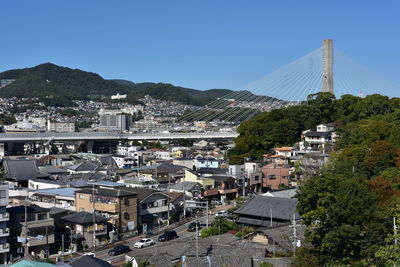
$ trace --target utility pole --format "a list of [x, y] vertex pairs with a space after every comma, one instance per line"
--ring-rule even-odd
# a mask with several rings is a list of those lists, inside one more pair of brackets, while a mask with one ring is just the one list
[[272, 227], [273, 226], [272, 215], [272, 209], [270, 206], [270, 226]]
[[198, 238], [198, 221], [196, 221], [196, 238], [195, 236], [196, 240], [196, 258], [198, 264], [199, 257], [199, 253]]
[[168, 204], [167, 217], [167, 225], [170, 225], [170, 173], [168, 173], [168, 193], [167, 204], [168, 202], [167, 206]]
[[396, 221], [396, 217], [393, 217], [393, 222], [394, 236], [394, 242], [396, 246], [397, 244], [397, 230]]
[[46, 226], [46, 259], [48, 259], [49, 253], [48, 237], [48, 226]]
[[209, 214], [208, 203], [208, 199], [206, 202], [206, 228], [208, 228], [209, 222]]
[[297, 232], [296, 227], [297, 227], [295, 218], [295, 214], [293, 214], [293, 218], [291, 227], [293, 228], [293, 254], [295, 257], [296, 253], [297, 239]]
[[94, 253], [96, 250], [96, 231], [95, 214], [95, 197], [94, 182], [92, 185], [92, 208], [93, 224], [93, 245]]
[[184, 186], [182, 184], [183, 198], [183, 213], [185, 219], [186, 217], [186, 199]]
[[64, 263], [64, 234], [62, 234], [62, 263]]
[[25, 197], [25, 247], [24, 256], [26, 257], [28, 254], [28, 232], [27, 215], [27, 194]]

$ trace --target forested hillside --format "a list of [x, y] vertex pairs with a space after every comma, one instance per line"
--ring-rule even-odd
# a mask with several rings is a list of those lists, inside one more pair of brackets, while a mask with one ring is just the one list
[[109, 80], [103, 79], [99, 74], [58, 66], [50, 63], [46, 63], [30, 68], [11, 70], [0, 73], [0, 79], [15, 79], [14, 82], [0, 89], [0, 97], [37, 97], [48, 105], [57, 106], [73, 106], [72, 100], [101, 100], [108, 101], [111, 95], [118, 93], [123, 94], [128, 94], [128, 102], [135, 103], [146, 94], [158, 99], [183, 103], [190, 105], [197, 105], [202, 106], [232, 91], [224, 89], [213, 89], [204, 91], [185, 88], [163, 83], [135, 83], [123, 80]]
[[330, 163], [322, 172], [320, 176], [309, 178], [300, 186], [298, 210], [307, 228], [306, 233], [307, 241], [298, 252], [295, 261], [295, 266], [338, 266], [342, 264], [359, 264], [356, 266], [396, 266], [400, 258], [400, 249], [392, 243], [397, 236], [393, 236], [393, 217], [400, 221], [400, 101], [397, 97], [392, 99], [379, 95], [373, 95], [363, 98], [346, 95], [336, 101], [332, 95], [320, 93], [309, 97], [308, 102], [300, 106], [260, 114], [253, 120], [243, 123], [239, 128], [240, 136], [236, 142], [237, 148], [229, 154], [233, 162], [245, 156], [257, 157], [277, 145], [291, 145], [298, 140], [302, 130], [313, 128], [319, 123], [336, 122], [340, 139]]

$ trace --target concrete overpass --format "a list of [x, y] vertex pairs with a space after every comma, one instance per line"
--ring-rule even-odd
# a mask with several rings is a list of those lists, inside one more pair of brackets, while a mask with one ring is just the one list
[[76, 149], [84, 143], [85, 148], [88, 152], [92, 152], [95, 144], [108, 142], [108, 151], [111, 151], [111, 142], [114, 146], [120, 142], [127, 142], [137, 140], [155, 141], [180, 140], [184, 139], [189, 140], [231, 140], [237, 137], [239, 133], [233, 132], [215, 132], [193, 133], [160, 133], [154, 134], [150, 133], [142, 134], [115, 133], [111, 132], [87, 132], [65, 133], [58, 133], [48, 132], [44, 133], [0, 133], [0, 156], [3, 156], [7, 154], [18, 154], [24, 151], [27, 153], [31, 151], [30, 153], [49, 154], [54, 143], [72, 142], [76, 145]]
[[233, 132], [215, 132], [193, 133], [161, 133], [153, 134], [149, 133], [143, 134], [128, 134], [124, 133], [102, 132], [91, 132], [59, 133], [48, 132], [44, 133], [0, 133], [0, 142], [36, 141], [83, 141], [106, 140], [122, 140], [126, 141], [139, 140], [166, 140], [189, 139], [232, 139], [237, 137], [239, 133]]

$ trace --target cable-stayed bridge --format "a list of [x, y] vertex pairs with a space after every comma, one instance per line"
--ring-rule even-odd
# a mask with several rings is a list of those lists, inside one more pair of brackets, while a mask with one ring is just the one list
[[203, 109], [187, 113], [180, 118], [181, 121], [204, 120], [222, 120], [240, 122], [251, 118], [260, 112], [293, 105], [297, 105], [306, 100], [308, 95], [320, 92], [329, 92], [339, 97], [346, 94], [350, 94], [361, 97], [376, 93], [394, 92], [400, 87], [389, 82], [383, 77], [354, 60], [338, 49], [333, 49], [333, 40], [323, 40], [323, 46], [264, 76], [244, 86], [239, 90], [233, 92], [210, 103]]

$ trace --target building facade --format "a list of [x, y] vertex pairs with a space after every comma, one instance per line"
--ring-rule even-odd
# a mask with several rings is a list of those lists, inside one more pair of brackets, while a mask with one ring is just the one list
[[[137, 213], [138, 215], [137, 198], [137, 193], [131, 191], [120, 189], [96, 188], [94, 189], [83, 189], [75, 192], [75, 204], [77, 212], [83, 211], [92, 212], [94, 208], [96, 214], [106, 217], [111, 224], [114, 225], [115, 229], [120, 232], [124, 232], [136, 230], [138, 222]], [[93, 194], [94, 196], [94, 204], [93, 201]]]
[[10, 250], [9, 244], [7, 240], [7, 238], [9, 235], [9, 231], [7, 227], [7, 224], [9, 220], [9, 214], [6, 209], [6, 205], [7, 206], [9, 202], [8, 189], [8, 185], [4, 184], [0, 184], [0, 264], [6, 264], [8, 260], [7, 255]]

